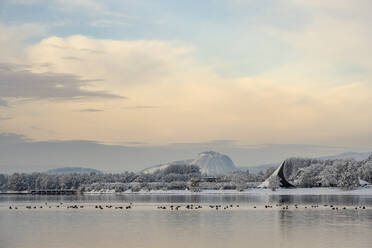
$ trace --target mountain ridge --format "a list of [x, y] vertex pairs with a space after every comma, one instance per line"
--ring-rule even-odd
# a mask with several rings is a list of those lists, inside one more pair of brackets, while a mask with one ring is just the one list
[[94, 173], [99, 174], [103, 174], [103, 172], [99, 170], [91, 168], [81, 167], [59, 167], [61, 168], [51, 169], [46, 171], [47, 174], [75, 174], [73, 173], [80, 174], [89, 174]]
[[217, 152], [211, 151], [206, 151], [198, 154], [198, 155], [195, 159], [179, 160], [162, 164], [149, 167], [140, 172], [147, 173], [153, 173], [157, 170], [161, 170], [167, 168], [168, 166], [176, 164], [181, 165], [195, 165], [199, 167], [202, 174], [211, 175], [215, 176], [216, 175], [221, 175], [238, 170], [231, 158], [226, 155]]

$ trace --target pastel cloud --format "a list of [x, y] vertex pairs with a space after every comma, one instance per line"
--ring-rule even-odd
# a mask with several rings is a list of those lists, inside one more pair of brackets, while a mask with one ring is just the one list
[[[0, 105], [10, 104], [12, 108], [0, 108], [14, 118], [4, 121], [0, 131], [21, 133], [38, 140], [51, 138], [64, 140], [73, 139], [97, 140], [108, 143], [118, 143], [128, 140], [140, 140], [150, 144], [162, 144], [182, 142], [201, 142], [211, 140], [237, 140], [244, 144], [281, 143], [346, 144], [371, 146], [370, 137], [372, 93], [371, 84], [372, 65], [369, 54], [372, 38], [366, 9], [371, 9], [368, 1], [353, 2], [347, 1], [317, 1], [291, 0], [285, 2], [301, 9], [308, 19], [299, 28], [285, 28], [287, 24], [272, 25], [273, 20], [258, 23], [250, 22], [249, 29], [242, 25], [236, 33], [219, 33], [220, 27], [216, 26], [205, 39], [215, 54], [226, 54], [224, 49], [237, 51], [234, 58], [221, 56], [215, 61], [213, 56], [206, 59], [199, 54], [206, 49], [199, 43], [176, 39], [106, 39], [81, 35], [63, 36], [47, 35], [39, 41], [25, 45], [21, 44], [24, 39], [12, 28], [0, 26], [8, 34], [0, 44], [14, 43], [15, 47], [0, 54], [0, 61], [5, 61], [9, 64], [25, 64], [26, 68], [15, 72], [26, 77], [18, 80], [3, 70], [3, 77], [8, 76], [0, 94]], [[248, 65], [264, 68], [257, 73], [247, 73], [230, 77], [220, 70], [232, 70], [243, 60], [249, 61]], [[97, 1], [75, 1], [82, 9]], [[95, 10], [104, 12], [108, 9], [104, 5], [96, 5]], [[284, 57], [272, 66], [265, 66], [280, 56]], [[55, 79], [62, 77], [64, 83], [51, 84]], [[231, 1], [243, 8], [244, 0]], [[215, 45], [219, 38], [227, 43], [220, 46]], [[33, 98], [25, 103], [14, 98]], [[89, 114], [81, 112], [97, 112], [93, 110], [103, 110], [98, 114]], [[269, 37], [272, 43], [262, 41], [263, 37]], [[43, 28], [35, 26], [40, 34], [44, 32]], [[235, 42], [230, 41], [235, 37], [243, 37]], [[127, 96], [125, 101], [114, 96]], [[260, 39], [254, 39], [257, 33], [262, 35]], [[21, 93], [28, 83], [31, 87]], [[348, 10], [357, 17], [352, 19]], [[252, 43], [244, 42], [251, 37]], [[57, 95], [60, 101], [54, 101]]]
[[[45, 39], [27, 49], [28, 64], [34, 65], [29, 71], [36, 75], [64, 75], [68, 73], [82, 79], [101, 79], [89, 87], [90, 92], [102, 92], [102, 89], [109, 89], [116, 95], [125, 95], [129, 99], [125, 101], [112, 99], [104, 101], [89, 99], [77, 102], [53, 102], [41, 107], [38, 102], [16, 103], [15, 118], [7, 121], [5, 127], [8, 132], [15, 132], [21, 128], [31, 137], [38, 139], [45, 137], [43, 130], [51, 129], [55, 131], [55, 139], [86, 139], [117, 143], [124, 140], [143, 140], [151, 144], [163, 144], [182, 141], [187, 142], [195, 142], [218, 139], [225, 140], [234, 139], [246, 144], [269, 143], [295, 143], [302, 142], [332, 144], [360, 137], [369, 132], [371, 121], [366, 114], [372, 101], [370, 85], [364, 81], [332, 86], [314, 82], [310, 85], [306, 83], [286, 84], [279, 83], [283, 78], [277, 80], [258, 77], [223, 78], [208, 65], [200, 63], [195, 57], [195, 49], [181, 43], [157, 41], [120, 41], [95, 39], [82, 36], [73, 36], [68, 38], [53, 37]], [[84, 115], [74, 110], [79, 109], [101, 109], [99, 120], [91, 115]], [[159, 108], [147, 108], [148, 111], [134, 111], [132, 106], [163, 106]], [[23, 114], [30, 109], [42, 118]], [[80, 60], [65, 60], [67, 56], [76, 57]], [[39, 67], [38, 64], [50, 64], [50, 67]], [[38, 130], [21, 126], [38, 126]]]
[[266, 31], [278, 39], [292, 47], [293, 55], [293, 60], [274, 69], [266, 75], [272, 78], [283, 78], [287, 81], [296, 82], [300, 80], [310, 83], [316, 81], [324, 83], [333, 84], [351, 83], [358, 80], [371, 81], [372, 72], [372, 63], [367, 52], [372, 42], [372, 33], [370, 29], [369, 13], [372, 7], [371, 1], [320, 1], [298, 0], [291, 0], [292, 3], [301, 7], [311, 20], [306, 27], [300, 30], [291, 31], [289, 30], [280, 30], [270, 27], [266, 27]]
[[[29, 57], [33, 64], [49, 64], [53, 65], [53, 71], [63, 73], [69, 72], [84, 77], [103, 79], [109, 79], [111, 83], [122, 85], [146, 83], [168, 76], [172, 73], [176, 73], [177, 68], [176, 64], [185, 62], [184, 60], [178, 61], [178, 58], [188, 54], [190, 48], [179, 46], [175, 43], [163, 41], [132, 41], [100, 40], [94, 39], [79, 35], [66, 38], [52, 37], [42, 40], [39, 44], [32, 46], [29, 50]], [[45, 71], [45, 68], [34, 68], [34, 70], [41, 71]], [[66, 62], [66, 58], [73, 58]]]
[[93, 113], [97, 112], [101, 112], [104, 110], [96, 109], [89, 108], [91, 109], [82, 109], [78, 111], [83, 112], [88, 112]]

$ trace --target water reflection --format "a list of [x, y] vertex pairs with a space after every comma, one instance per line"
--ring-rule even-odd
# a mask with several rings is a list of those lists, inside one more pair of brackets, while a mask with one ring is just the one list
[[[267, 202], [271, 204], [279, 203], [284, 204], [305, 204], [309, 205], [314, 204], [325, 205], [323, 204], [331, 205], [329, 204], [338, 205], [345, 205], [349, 206], [364, 205], [372, 205], [372, 198], [369, 196], [344, 195], [270, 195]], [[262, 197], [261, 200], [264, 201]]]
[[92, 203], [96, 202], [127, 203], [131, 202], [144, 203], [148, 202], [159, 203], [165, 203], [169, 202], [176, 203], [209, 203], [220, 204], [227, 203], [250, 204], [274, 204], [278, 203], [285, 204], [326, 204], [354, 206], [359, 205], [365, 205], [372, 206], [372, 196], [342, 195], [249, 195], [239, 194], [235, 195], [231, 194], [225, 195], [218, 194], [208, 195], [202, 195], [198, 194], [192, 195], [160, 195], [150, 194], [144, 195], [138, 194], [136, 195], [125, 194], [121, 195], [71, 195], [67, 196], [17, 195], [0, 195], [0, 204], [3, 204], [13, 202], [24, 202], [24, 203], [37, 201], [42, 202], [77, 202]]
[[[94, 195], [72, 196], [0, 196], [0, 247], [39, 248], [52, 247], [56, 248], [85, 247], [147, 247], [151, 248], [166, 247], [211, 247], [215, 248], [224, 247], [301, 247], [322, 248], [335, 247], [339, 248], [354, 247], [370, 247], [372, 240], [370, 233], [372, 226], [372, 209], [361, 211], [350, 207], [346, 210], [341, 210], [302, 208], [294, 209], [293, 204], [335, 204], [346, 206], [365, 204], [371, 206], [371, 198], [367, 196], [315, 196], [307, 195], [303, 196], [289, 195], [240, 195]], [[154, 207], [147, 210], [134, 207], [131, 211], [83, 209], [74, 210], [60, 209], [46, 209], [27, 210], [23, 208], [16, 211], [7, 209], [8, 204], [18, 205], [25, 204], [42, 205], [46, 202], [55, 204], [60, 202], [71, 203], [126, 203], [133, 202], [138, 205], [146, 203], [156, 205], [160, 203], [192, 203], [205, 204], [203, 210], [182, 210], [178, 211], [158, 210]], [[231, 204], [245, 206], [234, 210], [217, 210], [208, 208], [208, 204]], [[268, 204], [287, 204], [292, 206], [288, 211], [278, 208], [269, 209], [261, 208], [253, 209], [252, 205], [261, 205]]]

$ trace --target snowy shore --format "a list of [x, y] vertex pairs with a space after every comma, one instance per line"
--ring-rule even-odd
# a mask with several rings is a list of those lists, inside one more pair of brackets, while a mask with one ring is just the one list
[[116, 192], [112, 190], [102, 191], [93, 191], [83, 193], [85, 194], [147, 194], [159, 194], [182, 195], [194, 195], [217, 194], [236, 194], [269, 195], [372, 195], [372, 187], [362, 188], [363, 187], [352, 190], [344, 190], [337, 188], [302, 188], [286, 189], [282, 188], [275, 191], [268, 189], [250, 189], [242, 191], [230, 190], [203, 190], [200, 192], [192, 192], [188, 190], [162, 190], [146, 191], [142, 190], [137, 192], [133, 192], [129, 190], [124, 192]]

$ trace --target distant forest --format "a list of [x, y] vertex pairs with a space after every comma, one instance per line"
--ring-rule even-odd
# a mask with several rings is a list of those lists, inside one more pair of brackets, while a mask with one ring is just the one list
[[[47, 189], [73, 189], [83, 192], [90, 191], [111, 190], [117, 192], [124, 192], [130, 190], [134, 192], [142, 190], [182, 190], [190, 188], [190, 182], [192, 178], [200, 178], [204, 176], [200, 172], [199, 167], [192, 165], [171, 165], [165, 169], [156, 171], [150, 174], [128, 172], [113, 174], [109, 173], [105, 174], [95, 173], [85, 174], [71, 173], [73, 174], [23, 173], [15, 173], [10, 175], [0, 174], [0, 191], [23, 191]], [[352, 189], [359, 186], [360, 179], [372, 183], [372, 156], [363, 161], [347, 160], [324, 160], [297, 158], [291, 158], [286, 160], [286, 166], [284, 172], [287, 179], [298, 187], [339, 187], [345, 189]], [[242, 190], [256, 186], [261, 182], [268, 178], [276, 168], [270, 168], [265, 171], [253, 174], [248, 171], [237, 171], [221, 176], [217, 176], [213, 182], [200, 182], [200, 189], [231, 189]]]

